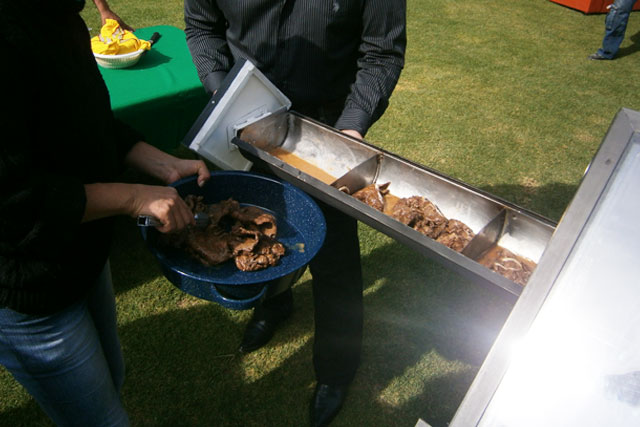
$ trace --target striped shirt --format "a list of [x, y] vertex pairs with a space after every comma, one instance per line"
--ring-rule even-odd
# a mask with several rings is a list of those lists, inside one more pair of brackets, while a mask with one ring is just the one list
[[354, 129], [364, 135], [368, 129], [383, 113], [403, 67], [406, 42], [406, 0], [185, 0], [185, 18], [187, 43], [200, 79], [209, 93], [216, 90], [236, 60], [243, 58], [251, 60], [293, 103], [293, 109], [303, 109], [308, 106], [335, 105], [337, 101], [344, 106], [335, 127], [339, 129]]

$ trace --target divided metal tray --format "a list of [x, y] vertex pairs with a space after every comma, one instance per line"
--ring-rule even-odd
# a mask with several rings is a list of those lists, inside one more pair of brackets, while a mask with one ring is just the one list
[[[538, 262], [557, 225], [552, 221], [473, 187], [342, 133], [293, 111], [284, 111], [269, 115], [240, 129], [231, 142], [242, 150], [263, 161], [272, 173], [294, 184], [313, 196], [329, 204], [469, 278], [475, 281], [498, 286], [516, 296], [521, 295], [522, 286], [487, 268], [477, 262], [480, 252], [479, 247], [497, 244], [519, 256]], [[455, 251], [365, 204], [335, 187], [345, 183], [354, 188], [348, 188], [353, 192], [369, 184], [390, 182], [390, 192], [399, 197], [423, 196], [435, 204], [447, 218], [460, 220], [487, 241], [475, 245], [475, 250], [461, 253]], [[279, 149], [292, 154], [296, 158], [330, 176], [320, 176], [294, 162], [286, 161], [275, 155]], [[493, 238], [487, 239], [483, 230], [495, 226]]]

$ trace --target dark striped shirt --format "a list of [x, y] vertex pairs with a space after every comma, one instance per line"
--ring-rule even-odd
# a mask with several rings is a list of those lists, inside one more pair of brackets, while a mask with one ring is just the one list
[[185, 0], [185, 17], [187, 42], [202, 83], [210, 93], [217, 89], [235, 61], [241, 58], [249, 59], [292, 101], [294, 109], [335, 104], [344, 100], [344, 107], [335, 127], [339, 129], [354, 129], [364, 135], [368, 129], [383, 113], [403, 67], [406, 42], [405, 18], [406, 12], [406, 0]]

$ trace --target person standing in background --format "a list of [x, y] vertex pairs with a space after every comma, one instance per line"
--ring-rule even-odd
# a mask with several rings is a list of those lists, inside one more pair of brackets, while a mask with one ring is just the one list
[[[0, 93], [12, 104], [0, 117], [3, 136], [0, 140], [0, 362], [27, 390], [56, 425], [75, 426], [129, 426], [129, 420], [120, 398], [120, 389], [124, 380], [124, 362], [117, 331], [115, 303], [108, 260], [115, 215], [152, 215], [162, 221], [161, 232], [177, 230], [195, 222], [189, 208], [173, 187], [117, 182], [119, 172], [126, 166], [137, 168], [164, 184], [196, 174], [201, 185], [211, 177], [204, 162], [175, 158], [142, 141], [142, 136], [113, 117], [108, 92], [91, 51], [89, 32], [79, 13], [85, 5], [83, 0], [31, 1], [0, 0], [0, 43], [7, 66], [0, 67]], [[52, 37], [56, 46], [43, 44]]]
[[624, 38], [630, 14], [637, 0], [615, 0], [609, 7], [609, 11], [606, 16], [605, 21], [605, 34], [602, 43], [602, 47], [595, 53], [588, 56], [588, 59], [595, 60], [610, 60], [614, 59]]
[[[404, 0], [305, 0], [274, 2], [259, 0], [185, 0], [186, 39], [201, 82], [208, 93], [215, 93], [231, 68], [238, 60], [248, 59], [292, 101], [292, 110], [334, 127], [355, 138], [362, 138], [373, 123], [383, 114], [403, 68], [406, 43], [406, 5]], [[327, 425], [340, 410], [360, 362], [363, 318], [362, 278], [357, 220], [318, 200], [328, 225], [324, 246], [309, 265], [313, 280], [315, 328], [313, 359], [317, 382], [310, 407], [311, 425]], [[246, 352], [259, 348], [269, 341], [279, 323], [289, 317], [292, 309], [292, 294], [291, 289], [267, 300], [255, 310], [243, 337], [240, 350]]]

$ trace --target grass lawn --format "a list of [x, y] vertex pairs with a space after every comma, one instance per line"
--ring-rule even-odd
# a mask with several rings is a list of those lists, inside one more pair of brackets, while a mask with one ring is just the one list
[[[640, 12], [631, 16], [619, 58], [614, 61], [590, 61], [585, 58], [599, 47], [604, 29], [604, 15], [586, 15], [545, 0], [407, 0], [408, 42], [406, 65], [387, 112], [365, 137], [371, 143], [558, 221], [616, 113], [622, 106], [640, 111]], [[122, 398], [135, 426], [200, 426], [221, 425], [290, 426], [307, 425], [307, 407], [314, 383], [312, 366], [313, 312], [310, 278], [307, 272], [294, 288], [296, 312], [267, 347], [247, 356], [233, 355], [251, 312], [232, 311], [181, 293], [165, 280], [151, 255], [146, 251], [132, 219], [121, 218], [111, 260], [118, 303], [119, 327], [128, 369]], [[365, 332], [362, 365], [335, 426], [414, 426], [420, 417], [436, 427], [447, 426], [513, 305], [499, 290], [478, 286], [363, 224], [360, 229], [365, 285]], [[159, 24], [183, 27], [182, 2], [175, 0], [110, 0], [111, 7], [135, 28]], [[0, 426], [51, 425], [32, 399], [5, 371], [0, 369]], [[94, 6], [88, 5], [83, 14], [93, 34], [100, 26]]]

